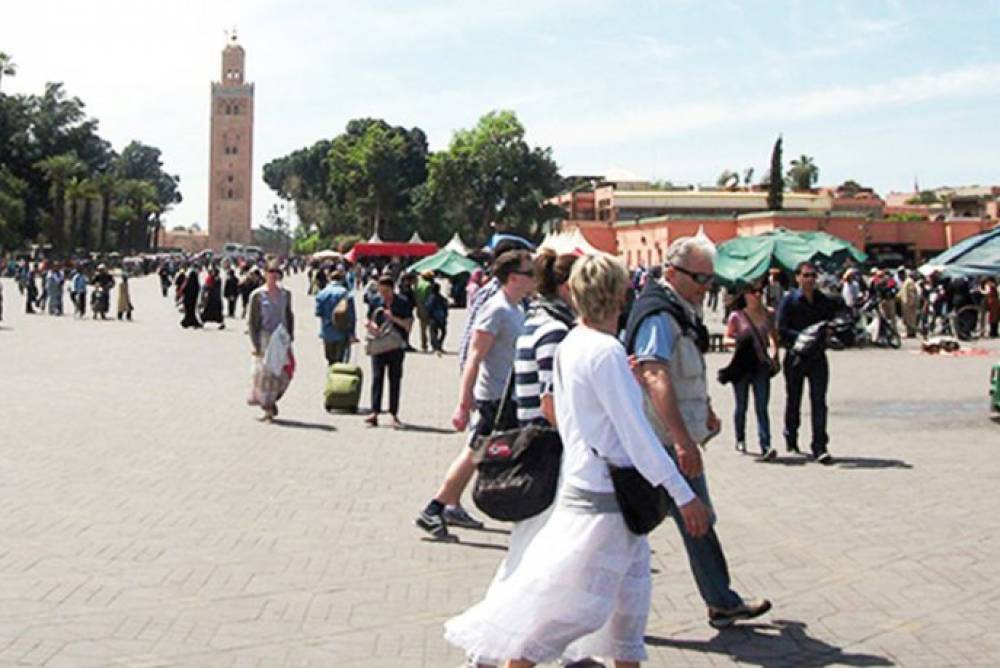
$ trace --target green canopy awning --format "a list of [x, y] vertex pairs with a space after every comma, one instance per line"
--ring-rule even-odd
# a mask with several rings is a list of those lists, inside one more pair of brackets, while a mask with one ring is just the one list
[[430, 270], [451, 277], [464, 273], [470, 273], [481, 265], [446, 247], [433, 255], [425, 258], [408, 267], [408, 271], [419, 273]]
[[715, 271], [718, 282], [730, 288], [759, 281], [773, 266], [792, 272], [798, 264], [805, 261], [821, 263], [827, 266], [839, 267], [849, 260], [861, 262], [867, 261], [867, 256], [847, 242], [823, 232], [796, 232], [780, 229], [748, 237], [737, 237], [719, 245], [715, 266]]

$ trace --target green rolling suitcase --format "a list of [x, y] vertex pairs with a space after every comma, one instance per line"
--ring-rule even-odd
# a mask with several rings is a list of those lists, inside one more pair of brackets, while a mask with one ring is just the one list
[[332, 412], [357, 412], [362, 388], [363, 372], [358, 365], [347, 363], [335, 363], [329, 366], [324, 392], [324, 405], [326, 410]]

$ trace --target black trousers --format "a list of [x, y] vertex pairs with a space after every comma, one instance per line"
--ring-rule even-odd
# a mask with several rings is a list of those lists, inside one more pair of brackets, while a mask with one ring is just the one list
[[821, 354], [816, 358], [803, 363], [793, 363], [790, 355], [786, 357], [783, 365], [786, 388], [785, 427], [784, 432], [786, 444], [798, 446], [798, 432], [801, 420], [801, 403], [805, 380], [809, 380], [809, 391], [812, 431], [811, 449], [814, 456], [818, 457], [827, 451], [828, 437], [826, 429], [827, 421], [827, 411], [826, 396], [829, 383], [829, 368], [826, 354]]
[[328, 365], [345, 362], [347, 361], [348, 341], [346, 340], [335, 342], [324, 341], [324, 353]]
[[446, 326], [433, 321], [429, 321], [430, 336], [432, 349], [435, 351], [442, 351], [443, 344], [446, 334]]
[[397, 350], [371, 356], [372, 371], [371, 409], [374, 414], [382, 413], [382, 399], [384, 384], [384, 375], [387, 370], [389, 381], [389, 413], [394, 416], [398, 415], [403, 367], [403, 362], [405, 354], [404, 350]]
[[235, 317], [235, 314], [237, 299], [236, 297], [228, 297], [226, 298], [228, 309], [228, 317], [233, 318]]

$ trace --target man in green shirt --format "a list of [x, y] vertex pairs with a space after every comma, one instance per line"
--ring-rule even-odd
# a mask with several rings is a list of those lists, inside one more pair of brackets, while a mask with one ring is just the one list
[[428, 351], [428, 337], [430, 322], [429, 314], [426, 305], [426, 300], [430, 293], [430, 288], [431, 284], [434, 280], [434, 275], [433, 271], [425, 271], [419, 277], [414, 290], [417, 318], [419, 322], [421, 349], [424, 353]]

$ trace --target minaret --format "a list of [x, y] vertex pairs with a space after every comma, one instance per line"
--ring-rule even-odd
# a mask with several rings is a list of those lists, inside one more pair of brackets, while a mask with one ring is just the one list
[[209, 225], [210, 247], [218, 252], [226, 242], [252, 244], [251, 225], [252, 199], [252, 148], [254, 84], [245, 82], [245, 51], [238, 43], [235, 28], [228, 36], [226, 45], [222, 53], [222, 74], [220, 82], [213, 82], [211, 88], [211, 111]]

